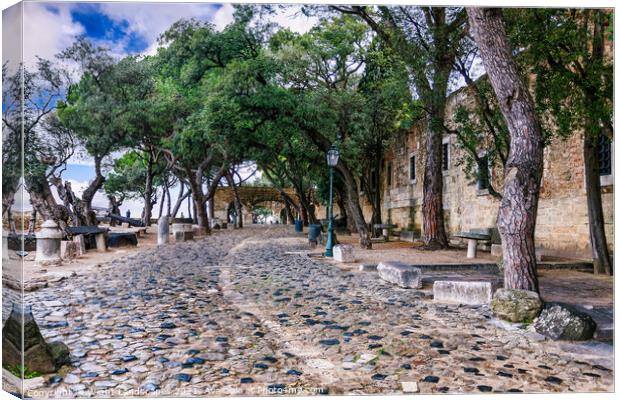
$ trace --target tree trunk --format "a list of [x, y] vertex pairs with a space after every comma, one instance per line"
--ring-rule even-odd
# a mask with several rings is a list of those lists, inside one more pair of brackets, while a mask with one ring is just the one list
[[[374, 226], [374, 224], [382, 224], [381, 207], [381, 190], [378, 186], [377, 188], [373, 189], [369, 197], [373, 198], [372, 199], [371, 204], [372, 209], [371, 226]], [[374, 231], [374, 227], [373, 229], [372, 231]]]
[[193, 220], [192, 213], [192, 205], [193, 203], [192, 198], [191, 189], [190, 189], [187, 203], [188, 217], [189, 218]]
[[[122, 200], [117, 200], [116, 196], [110, 195], [108, 195], [109, 205], [109, 210], [110, 214], [113, 214], [120, 215], [120, 205], [122, 204]], [[110, 226], [115, 226], [117, 225], [117, 221], [111, 218], [110, 221]]]
[[161, 218], [163, 214], [164, 206], [166, 199], [166, 192], [164, 188], [162, 188], [162, 195], [160, 205], [159, 207], [158, 218]]
[[101, 172], [101, 163], [102, 159], [99, 157], [94, 157], [96, 178], [93, 180], [82, 194], [81, 205], [83, 209], [83, 215], [86, 225], [91, 226], [97, 225], [97, 221], [96, 216], [92, 208], [92, 202], [94, 197], [97, 192], [103, 185], [105, 179]]
[[143, 222], [145, 226], [151, 226], [150, 219], [151, 221], [153, 202], [152, 203], [153, 194], [153, 168], [152, 155], [149, 153], [147, 164], [146, 180], [145, 184], [144, 201], [144, 211]]
[[195, 213], [197, 220], [197, 224], [202, 231], [206, 234], [210, 234], [211, 230], [209, 224], [209, 220], [206, 208], [206, 201], [202, 200], [204, 196], [194, 196], [194, 201]]
[[357, 184], [353, 176], [342, 160], [338, 161], [337, 168], [344, 178], [345, 186], [346, 201], [349, 207], [350, 214], [354, 221], [360, 238], [359, 241], [361, 247], [367, 249], [372, 249], [372, 244], [369, 232], [368, 227], [364, 218], [362, 210], [359, 201], [359, 194], [357, 188]]
[[238, 189], [234, 182], [234, 178], [231, 173], [227, 173], [226, 178], [228, 185], [232, 188], [234, 196], [234, 202], [233, 200], [235, 211], [237, 215], [235, 228], [243, 228], [242, 215], [242, 206]]
[[587, 123], [583, 146], [587, 203], [590, 239], [594, 269], [594, 273], [604, 273], [610, 275], [612, 274], [612, 267], [605, 232], [601, 190], [599, 172], [599, 165], [596, 132], [592, 132]]
[[442, 133], [443, 129], [439, 131], [433, 128], [434, 123], [433, 120], [441, 118], [436, 116], [428, 116], [428, 123], [427, 132], [425, 136], [426, 160], [424, 171], [423, 198], [422, 208], [423, 220], [423, 240], [427, 249], [440, 249], [448, 247], [448, 242], [445, 230], [443, 210], [443, 182], [442, 159]]
[[510, 151], [506, 166], [504, 180], [504, 191], [498, 214], [498, 228], [502, 239], [504, 274], [504, 287], [509, 288], [539, 291], [536, 272], [535, 243], [535, 231], [540, 184], [543, 168], [543, 143], [539, 121], [535, 113], [534, 103], [526, 85], [522, 78], [512, 57], [512, 49], [508, 41], [500, 9], [478, 8], [467, 7], [467, 11], [472, 34], [479, 48], [482, 60], [497, 97], [499, 105], [510, 133]]
[[[191, 192], [191, 191], [184, 192], [185, 186], [184, 182], [182, 180], [178, 198], [171, 212], [171, 216], [172, 218], [176, 218], [176, 216], [183, 202], [186, 198], [190, 196]], [[191, 219], [191, 214], [190, 217]]]
[[[599, 137], [604, 134], [601, 128], [594, 128], [602, 125], [593, 120], [592, 113], [587, 113], [587, 118], [585, 126], [584, 144], [584, 160], [586, 191], [588, 211], [590, 239], [595, 273], [603, 273], [611, 275], [613, 271], [605, 231], [605, 224], [602, 203], [602, 196], [600, 183], [599, 160], [597, 145]], [[594, 25], [592, 43], [592, 60], [602, 64], [604, 56], [604, 28], [602, 24], [602, 10], [596, 10], [593, 19]], [[594, 88], [600, 87], [601, 83], [598, 77], [598, 71], [594, 71], [592, 75], [596, 76], [591, 86], [586, 89], [586, 104], [597, 104], [597, 94]]]

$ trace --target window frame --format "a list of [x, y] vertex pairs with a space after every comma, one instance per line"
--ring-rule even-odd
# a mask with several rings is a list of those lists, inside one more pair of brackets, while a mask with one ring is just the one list
[[409, 156], [409, 167], [408, 165], [409, 173], [409, 180], [411, 184], [413, 184], [417, 183], [417, 177], [416, 158], [416, 154], [414, 153], [410, 153]]

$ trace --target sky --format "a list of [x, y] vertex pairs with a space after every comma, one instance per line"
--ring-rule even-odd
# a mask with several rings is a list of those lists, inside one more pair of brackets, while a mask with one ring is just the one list
[[[96, 44], [109, 48], [114, 56], [119, 58], [132, 54], [155, 54], [157, 47], [157, 37], [176, 21], [183, 18], [195, 18], [212, 22], [217, 29], [222, 29], [233, 20], [233, 7], [229, 4], [207, 3], [157, 3], [135, 2], [23, 2], [24, 18], [20, 19], [20, 11], [17, 5], [4, 10], [2, 15], [3, 49], [3, 62], [15, 60], [21, 58], [20, 30], [23, 22], [23, 59], [26, 65], [34, 65], [38, 57], [51, 59], [58, 53], [72, 44], [76, 36], [83, 35]], [[83, 154], [74, 156], [70, 161], [63, 175], [64, 179], [71, 181], [73, 189], [80, 195], [94, 176], [92, 160]], [[316, 21], [299, 14], [299, 8], [294, 8], [273, 16], [273, 21], [284, 27], [300, 33], [308, 31]], [[143, 205], [141, 201], [127, 200], [121, 208], [123, 214], [128, 208], [132, 215], [140, 216]], [[94, 197], [93, 206], [108, 207], [108, 200], [101, 191]], [[26, 197], [22, 208], [31, 209]], [[14, 207], [21, 208], [20, 202], [17, 198]], [[173, 189], [173, 200], [177, 195]]]

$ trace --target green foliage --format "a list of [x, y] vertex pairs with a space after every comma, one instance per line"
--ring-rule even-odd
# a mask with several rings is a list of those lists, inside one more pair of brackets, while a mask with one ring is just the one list
[[131, 151], [126, 153], [121, 157], [115, 160], [113, 169], [107, 176], [104, 188], [106, 194], [116, 196], [120, 198], [143, 198], [146, 190], [146, 183], [147, 169], [145, 157], [136, 151]]
[[3, 364], [3, 368], [5, 369], [15, 376], [19, 378], [30, 379], [38, 377], [43, 376], [43, 373], [35, 371], [31, 371], [26, 367], [22, 365], [14, 366]]
[[536, 77], [534, 83], [537, 111], [546, 117], [542, 119], [546, 136], [566, 137], [578, 130], [585, 129], [590, 132], [599, 132], [601, 125], [612, 130], [611, 125], [613, 109], [613, 62], [610, 56], [604, 54], [605, 39], [609, 40], [610, 26], [614, 24], [612, 10], [596, 9], [567, 9], [537, 8], [535, 9], [512, 9], [506, 12], [507, 24], [511, 39], [515, 47], [525, 49], [519, 56], [519, 61], [529, 68]]

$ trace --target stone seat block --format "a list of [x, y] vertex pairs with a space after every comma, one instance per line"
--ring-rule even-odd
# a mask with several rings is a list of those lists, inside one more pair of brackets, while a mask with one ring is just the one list
[[410, 265], [398, 262], [380, 262], [377, 267], [377, 271], [381, 279], [404, 288], [422, 288], [422, 280], [421, 269]]
[[194, 232], [192, 231], [178, 231], [174, 232], [175, 241], [178, 242], [190, 241], [194, 239]]
[[493, 286], [491, 282], [485, 281], [435, 281], [433, 285], [433, 297], [435, 301], [453, 303], [473, 305], [490, 304], [493, 292]]
[[333, 247], [333, 258], [335, 261], [348, 263], [351, 262], [355, 262], [354, 250], [352, 245], [348, 245], [344, 244], [345, 245], [337, 245]]
[[66, 241], [61, 241], [60, 254], [61, 258], [66, 260], [75, 258], [80, 255], [80, 243], [72, 241]]

